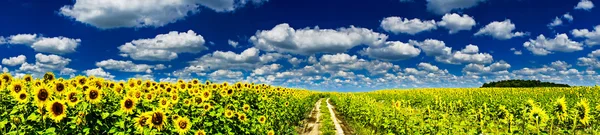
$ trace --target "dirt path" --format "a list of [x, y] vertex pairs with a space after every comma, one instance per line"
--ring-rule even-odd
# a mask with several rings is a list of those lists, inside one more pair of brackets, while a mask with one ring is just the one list
[[320, 119], [319, 121], [320, 115], [320, 105], [322, 101], [322, 98], [315, 103], [315, 106], [309, 115], [308, 119], [304, 120], [306, 121], [306, 123], [301, 133], [299, 134], [304, 135], [319, 135]]
[[331, 115], [331, 118], [334, 123], [336, 131], [336, 135], [344, 135], [344, 131], [341, 125], [340, 124], [339, 118], [338, 120], [336, 116], [336, 115], [333, 109], [333, 106], [330, 104], [329, 99], [329, 98], [325, 101], [327, 102], [327, 106]]

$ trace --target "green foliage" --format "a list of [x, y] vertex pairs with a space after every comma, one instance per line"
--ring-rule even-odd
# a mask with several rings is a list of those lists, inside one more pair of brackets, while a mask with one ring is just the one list
[[485, 83], [482, 86], [483, 88], [488, 87], [570, 87], [569, 85], [565, 84], [559, 84], [548, 82], [542, 82], [538, 80], [503, 80], [501, 81]]

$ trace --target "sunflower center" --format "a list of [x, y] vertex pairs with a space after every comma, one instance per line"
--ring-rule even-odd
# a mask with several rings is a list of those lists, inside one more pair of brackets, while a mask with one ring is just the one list
[[204, 107], [205, 110], [208, 110], [210, 106], [206, 105]]
[[173, 95], [172, 98], [172, 100], [177, 100], [178, 98], [178, 96], [177, 95]]
[[263, 118], [262, 116], [260, 119], [261, 122], [264, 122], [265, 120], [264, 116]]
[[91, 90], [89, 94], [90, 99], [94, 99], [98, 98], [99, 93], [97, 93], [99, 92], [95, 90]]
[[48, 91], [45, 89], [40, 89], [37, 95], [37, 98], [41, 101], [46, 101], [49, 95]]
[[83, 85], [84, 83], [85, 85], [86, 80], [85, 79], [81, 79], [80, 78], [79, 83]]
[[152, 118], [152, 123], [155, 125], [161, 125], [163, 122], [163, 115], [159, 113], [155, 113]]
[[232, 94], [233, 92], [233, 90], [232, 89], [228, 89], [227, 94]]
[[83, 88], [83, 91], [85, 91], [90, 87], [86, 86], [83, 86], [82, 90]]
[[53, 114], [56, 116], [60, 115], [64, 113], [64, 107], [61, 103], [55, 102], [54, 104], [53, 102], [51, 109]]
[[77, 102], [78, 98], [77, 100], [76, 93], [70, 93], [68, 97], [69, 97], [69, 101], [73, 102]]
[[63, 91], [64, 89], [64, 84], [60, 83], [59, 82], [56, 86], [56, 90], [59, 92]]
[[161, 100], [161, 104], [164, 105], [168, 104], [167, 103], [167, 101], [165, 100]]
[[146, 122], [148, 118], [146, 117], [141, 117], [138, 121], [138, 122], [141, 126], [145, 126], [146, 124]]
[[30, 77], [26, 77], [25, 80], [25, 81], [30, 82], [31, 80], [31, 78]]
[[15, 85], [14, 87], [14, 91], [17, 93], [19, 93], [21, 91], [22, 87], [21, 85]]
[[205, 93], [203, 94], [205, 98], [208, 98], [210, 95], [211, 94], [207, 92], [203, 92]]
[[171, 92], [172, 89], [171, 88], [167, 88], [166, 90], [167, 92]]
[[22, 92], [19, 96], [20, 99], [23, 100], [27, 98], [27, 95], [23, 93]]
[[180, 128], [183, 129], [185, 129], [187, 127], [188, 123], [185, 121], [181, 121], [178, 123]]
[[124, 106], [128, 109], [132, 108], [133, 106], [133, 101], [131, 99], [127, 99], [124, 104], [126, 105]]

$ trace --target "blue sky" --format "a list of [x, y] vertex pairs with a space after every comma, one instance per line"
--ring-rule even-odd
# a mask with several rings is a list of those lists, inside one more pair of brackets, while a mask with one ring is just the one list
[[599, 83], [600, 55], [600, 20], [597, 16], [600, 12], [595, 8], [596, 0], [375, 0], [366, 2], [354, 0], [122, 0], [80, 0], [68, 1], [6, 0], [0, 2], [0, 46], [1, 69], [19, 77], [27, 73], [36, 76], [51, 71], [62, 77], [70, 77], [78, 75], [91, 75], [116, 80], [124, 80], [133, 77], [163, 81], [187, 80], [194, 78], [233, 82], [240, 81], [270, 84], [319, 90], [350, 91], [364, 91], [387, 88], [436, 87], [478, 87], [484, 82], [507, 79], [533, 79], [578, 85], [594, 85]]

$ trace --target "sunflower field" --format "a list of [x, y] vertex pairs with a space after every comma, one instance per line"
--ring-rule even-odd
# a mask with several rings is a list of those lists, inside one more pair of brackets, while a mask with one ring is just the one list
[[118, 82], [106, 80], [101, 78], [80, 76], [68, 79], [57, 78], [51, 73], [47, 73], [41, 78], [34, 78], [29, 75], [17, 78], [8, 73], [0, 74], [0, 134], [122, 134], [196, 134], [200, 135], [211, 134], [294, 134], [296, 126], [309, 112], [319, 97], [311, 91], [306, 90], [277, 87], [261, 84], [239, 83], [230, 84], [226, 82], [220, 84], [195, 80], [187, 82], [180, 80], [176, 83], [147, 81], [135, 79]]
[[348, 121], [357, 134], [600, 134], [600, 87], [539, 88], [435, 88], [404, 90], [386, 90], [358, 93], [332, 93], [331, 98], [332, 103], [343, 118]]

